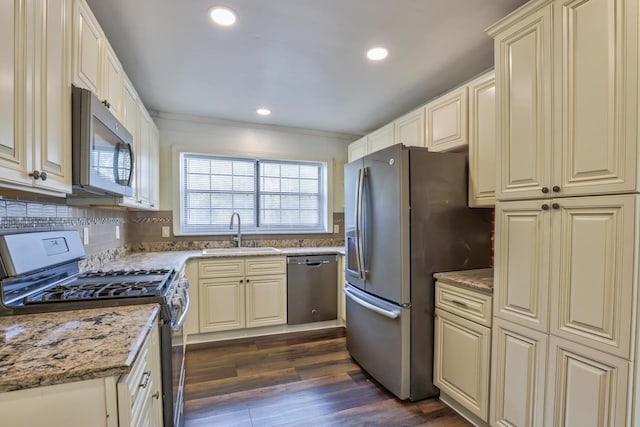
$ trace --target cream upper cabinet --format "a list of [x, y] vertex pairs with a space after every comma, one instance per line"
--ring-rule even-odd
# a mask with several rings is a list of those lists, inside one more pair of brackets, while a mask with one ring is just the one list
[[559, 187], [558, 195], [599, 194], [638, 191], [638, 86], [638, 2], [634, 0], [563, 0], [554, 2], [554, 28], [557, 32], [554, 36], [554, 122], [556, 126], [554, 136], [554, 165], [552, 185]]
[[102, 83], [102, 93], [109, 111], [120, 121], [124, 121], [123, 107], [124, 97], [124, 72], [122, 67], [109, 43], [105, 41], [104, 46], [104, 67]]
[[434, 384], [444, 392], [485, 422], [488, 421], [489, 395], [489, 365], [491, 332], [489, 328], [462, 318], [436, 307], [434, 350]]
[[517, 427], [531, 427], [544, 426], [544, 404], [546, 372], [546, 361], [548, 338], [546, 334], [499, 319], [495, 319], [492, 330], [491, 407], [490, 422], [492, 426]]
[[34, 187], [60, 192], [71, 193], [71, 95], [71, 70], [71, 25], [72, 7], [71, 0], [41, 1], [26, 2], [35, 9], [36, 29], [34, 74], [36, 95], [29, 112], [34, 118], [33, 152], [34, 170], [40, 171], [40, 179], [34, 179]]
[[352, 143], [348, 147], [348, 162], [351, 162], [360, 158], [364, 157], [367, 153], [367, 138], [366, 136]]
[[17, 189], [38, 193], [55, 194], [71, 192], [71, 135], [70, 76], [70, 21], [71, 5], [70, 0], [49, 1], [35, 0], [29, 2], [9, 1], [0, 6], [0, 31], [3, 35], [0, 41], [0, 73], [8, 77], [10, 84], [0, 86], [3, 101], [0, 110], [0, 181], [9, 186], [17, 185]]
[[495, 59], [498, 149], [496, 157], [497, 167], [496, 196], [498, 200], [531, 198], [540, 197], [550, 193], [551, 146], [551, 71], [552, 5], [547, 5], [506, 28], [495, 36]]
[[394, 144], [394, 138], [395, 132], [394, 123], [390, 123], [378, 129], [367, 136], [367, 154], [383, 149]]
[[159, 132], [157, 126], [151, 121], [150, 144], [150, 156], [149, 161], [150, 183], [151, 190], [150, 207], [154, 210], [159, 210], [159, 198], [160, 194], [159, 183]]
[[95, 17], [84, 0], [74, 0], [74, 11], [73, 48], [74, 52], [73, 69], [73, 82], [76, 86], [91, 90], [95, 94], [100, 97], [102, 94], [103, 48], [104, 38], [102, 31]]
[[632, 195], [600, 196], [553, 199], [551, 265], [550, 287], [551, 291], [551, 334], [584, 343], [593, 348], [608, 352], [623, 358], [631, 359], [634, 290], [636, 286], [633, 269], [639, 254], [634, 250], [638, 237], [638, 196]]
[[489, 32], [495, 34], [496, 92], [498, 103], [498, 179], [497, 198], [501, 200], [633, 192], [640, 189], [638, 173], [638, 108], [636, 100], [638, 95], [638, 5], [636, 0], [566, 0], [546, 1], [538, 0], [527, 6], [532, 12], [509, 25], [503, 22]]
[[569, 427], [573, 426], [588, 427], [610, 426], [612, 427], [634, 425], [627, 417], [627, 390], [629, 382], [630, 362], [595, 350], [586, 346], [552, 336], [549, 345], [549, 381], [547, 394], [545, 426]]
[[423, 106], [395, 120], [395, 137], [394, 144], [403, 144], [406, 146], [412, 146], [425, 147], [425, 131], [424, 122], [425, 110]]
[[489, 207], [495, 205], [496, 172], [496, 125], [495, 74], [493, 70], [468, 83], [468, 124], [469, 140], [468, 144], [469, 158], [469, 207]]
[[538, 201], [512, 202], [500, 202], [496, 204], [495, 217], [495, 238], [494, 315], [501, 318], [544, 332], [548, 332], [548, 312], [550, 231], [550, 207], [548, 201]]
[[430, 151], [448, 151], [466, 146], [468, 144], [467, 133], [467, 115], [468, 111], [467, 98], [467, 87], [463, 86], [433, 101], [426, 105], [426, 144]]
[[7, 83], [0, 85], [0, 146], [0, 179], [11, 184], [31, 184], [32, 178], [28, 176], [28, 157], [30, 153], [27, 146], [26, 135], [25, 104], [26, 100], [27, 78], [25, 55], [18, 55], [17, 52], [24, 52], [27, 27], [26, 23], [26, 1], [15, 0], [0, 2], [0, 74]]
[[139, 119], [138, 136], [138, 152], [134, 154], [137, 156], [136, 161], [137, 171], [136, 186], [137, 202], [146, 207], [150, 206], [152, 197], [151, 190], [151, 171], [150, 167], [151, 155], [151, 128], [152, 124], [151, 119], [146, 110], [142, 102], [138, 101], [138, 115]]

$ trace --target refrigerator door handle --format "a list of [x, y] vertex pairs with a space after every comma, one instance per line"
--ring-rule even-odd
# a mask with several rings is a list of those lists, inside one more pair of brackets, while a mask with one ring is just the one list
[[358, 276], [360, 279], [364, 279], [364, 266], [362, 252], [363, 248], [362, 239], [362, 196], [364, 181], [364, 169], [359, 167], [358, 173], [356, 192], [356, 204], [355, 209], [356, 215], [356, 219], [355, 223], [356, 227], [355, 231], [356, 237], [356, 260]]
[[361, 306], [377, 313], [390, 319], [397, 319], [400, 315], [400, 310], [387, 310], [370, 303], [359, 298], [355, 295], [345, 288], [343, 291], [347, 297], [353, 301]]
[[363, 239], [364, 229], [363, 203], [364, 195], [365, 178], [367, 174], [367, 167], [359, 169], [358, 180], [357, 200], [356, 219], [356, 226], [357, 248], [359, 276], [362, 280], [366, 279], [364, 253], [364, 243]]

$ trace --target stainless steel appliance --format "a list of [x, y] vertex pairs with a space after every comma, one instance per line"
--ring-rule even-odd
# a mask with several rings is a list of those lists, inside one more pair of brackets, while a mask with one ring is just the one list
[[164, 268], [148, 270], [124, 270], [79, 272], [78, 262], [85, 254], [78, 231], [52, 231], [17, 234], [0, 235], [0, 315], [31, 313], [120, 305], [160, 303], [160, 326], [162, 369], [164, 427], [183, 426], [183, 407], [182, 392], [185, 378], [183, 325], [189, 308], [188, 282], [172, 268]]
[[331, 320], [337, 319], [337, 255], [315, 255], [311, 256], [287, 257], [287, 323], [291, 325]]
[[103, 195], [117, 195], [132, 196], [132, 183], [134, 168], [133, 137], [121, 123], [108, 110], [109, 105], [107, 101], [101, 101], [89, 90], [73, 87], [72, 92], [72, 181], [74, 194], [83, 193]]
[[467, 204], [467, 167], [466, 154], [432, 153], [422, 148], [410, 148], [396, 145], [364, 157], [345, 166], [346, 295], [347, 347], [352, 357], [370, 374], [400, 399], [417, 400], [439, 394], [433, 383], [434, 272], [489, 267], [491, 256], [491, 209], [468, 209]]

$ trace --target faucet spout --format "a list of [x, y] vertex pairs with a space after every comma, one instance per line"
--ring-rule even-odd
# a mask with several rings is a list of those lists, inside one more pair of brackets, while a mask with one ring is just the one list
[[236, 235], [232, 237], [232, 241], [236, 243], [236, 247], [241, 247], [241, 221], [240, 216], [237, 212], [233, 212], [230, 219], [230, 224], [229, 228], [233, 230], [234, 221], [234, 217], [237, 217], [237, 231]]

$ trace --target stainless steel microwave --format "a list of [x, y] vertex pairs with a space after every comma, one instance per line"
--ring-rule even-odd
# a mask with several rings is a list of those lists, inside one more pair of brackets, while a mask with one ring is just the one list
[[109, 104], [105, 101], [101, 102], [91, 91], [73, 86], [72, 92], [72, 180], [74, 195], [85, 193], [96, 195], [116, 195], [131, 196], [133, 192], [132, 187], [132, 181], [134, 170], [133, 137], [109, 110]]

